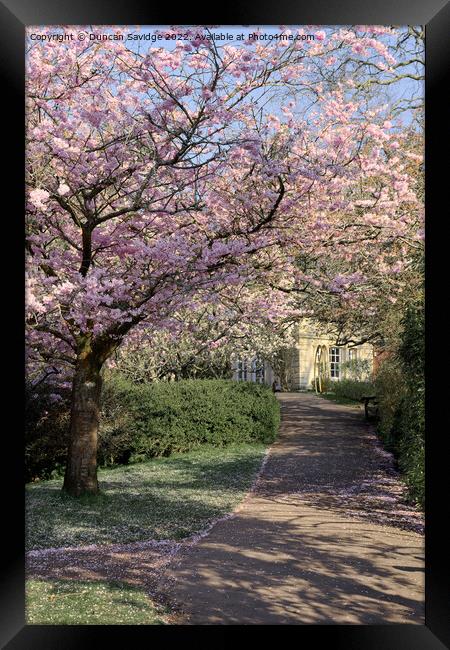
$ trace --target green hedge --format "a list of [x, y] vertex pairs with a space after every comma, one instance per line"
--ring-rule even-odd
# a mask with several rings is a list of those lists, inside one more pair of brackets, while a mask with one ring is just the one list
[[398, 457], [399, 451], [399, 445], [401, 434], [400, 425], [400, 408], [402, 401], [406, 395], [405, 376], [399, 359], [392, 357], [383, 361], [377, 371], [375, 378], [375, 387], [378, 403], [378, 412], [379, 420], [377, 426], [378, 433], [384, 445]]
[[401, 344], [397, 354], [383, 363], [376, 376], [376, 387], [379, 400], [379, 420], [378, 432], [386, 447], [394, 453], [409, 489], [410, 498], [423, 508], [425, 500], [425, 479], [424, 468], [425, 446], [425, 381], [424, 366], [425, 362], [424, 331], [425, 323], [423, 302], [408, 308], [402, 323], [403, 329], [401, 337]]
[[[279, 404], [269, 387], [251, 383], [226, 380], [184, 380], [176, 382], [160, 382], [149, 384], [134, 384], [120, 374], [110, 372], [105, 379], [102, 394], [102, 416], [99, 434], [98, 461], [104, 466], [133, 462], [157, 456], [166, 456], [173, 452], [185, 452], [204, 444], [223, 446], [231, 443], [258, 442], [271, 443], [276, 436], [280, 419]], [[67, 452], [70, 406], [67, 399], [57, 403], [52, 402], [44, 386], [37, 391], [27, 391], [25, 438], [25, 481], [41, 478], [47, 479], [63, 472]]]
[[373, 395], [375, 390], [372, 382], [368, 381], [363, 381], [344, 379], [343, 380], [332, 382], [330, 388], [336, 397], [351, 399], [357, 401], [358, 401], [363, 397]]
[[[135, 461], [157, 456], [166, 456], [173, 452], [184, 452], [206, 443], [218, 446], [239, 442], [272, 442], [276, 435], [280, 418], [279, 404], [269, 387], [251, 383], [222, 380], [187, 380], [136, 385], [116, 374], [111, 374], [104, 386], [102, 402], [103, 419], [100, 431], [99, 461], [106, 464], [128, 460]], [[129, 453], [129, 459], [124, 458]]]

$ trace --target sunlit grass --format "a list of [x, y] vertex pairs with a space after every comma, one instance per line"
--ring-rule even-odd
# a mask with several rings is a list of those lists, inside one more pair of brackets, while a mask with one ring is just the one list
[[89, 582], [70, 580], [54, 580], [48, 581], [32, 579], [27, 581], [26, 590], [26, 624], [49, 625], [116, 625], [160, 625], [165, 623], [165, 611], [155, 605], [143, 590], [122, 583], [100, 582]]
[[264, 444], [240, 444], [221, 448], [204, 446], [197, 450], [128, 466], [99, 470], [100, 495], [73, 499], [61, 492], [62, 479], [58, 479], [29, 484], [26, 491], [26, 534], [28, 550], [55, 547], [131, 542], [152, 539], [182, 539], [205, 528], [212, 519], [222, 516], [233, 509], [242, 499], [250, 487], [261, 464], [265, 449]]

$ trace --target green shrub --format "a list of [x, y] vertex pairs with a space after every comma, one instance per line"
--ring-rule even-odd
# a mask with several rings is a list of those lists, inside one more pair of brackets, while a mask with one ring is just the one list
[[398, 452], [399, 466], [403, 473], [408, 486], [410, 498], [423, 507], [425, 500], [425, 481], [424, 470], [425, 444], [424, 440], [425, 424], [424, 391], [423, 387], [418, 386], [413, 390], [409, 387], [406, 396], [402, 402], [399, 411], [399, 430], [401, 434], [398, 446]]
[[222, 446], [236, 442], [273, 442], [279, 423], [279, 404], [269, 387], [251, 383], [226, 380], [184, 380], [176, 382], [160, 382], [149, 384], [132, 384], [119, 375], [111, 373], [105, 384], [102, 405], [103, 416], [100, 431], [99, 453], [102, 461], [108, 463], [115, 457], [115, 462], [121, 462], [119, 456], [126, 451], [132, 461], [141, 460], [155, 456], [164, 456], [174, 452], [184, 452], [206, 443], [216, 446]]
[[405, 376], [405, 395], [400, 406], [398, 419], [399, 423], [399, 464], [409, 488], [410, 495], [419, 505], [424, 506], [425, 494], [424, 460], [425, 450], [425, 323], [424, 304], [422, 302], [409, 308], [402, 322], [403, 330], [399, 352], [399, 356]]
[[313, 391], [319, 392], [319, 385], [321, 388], [321, 392], [324, 393], [330, 392], [333, 388], [333, 381], [328, 377], [322, 377], [319, 384], [319, 377], [317, 377], [311, 381], [311, 386]]
[[101, 415], [98, 442], [97, 460], [100, 465], [109, 466], [128, 463], [134, 448], [134, 442], [131, 406], [136, 401], [136, 385], [120, 374], [114, 373], [104, 381], [101, 396]]
[[357, 401], [359, 401], [362, 397], [374, 394], [374, 384], [370, 381], [360, 381], [348, 379], [341, 379], [343, 380], [331, 382], [330, 389], [336, 397], [351, 399]]
[[[166, 456], [174, 452], [185, 452], [207, 443], [218, 447], [233, 443], [256, 442], [270, 443], [274, 440], [280, 421], [279, 403], [268, 386], [227, 380], [184, 380], [177, 382], [159, 382], [148, 384], [134, 384], [117, 372], [109, 372], [104, 381], [101, 403], [101, 419], [98, 443], [98, 461], [100, 465], [108, 466], [142, 460], [156, 456]], [[64, 472], [69, 437], [70, 405], [68, 398], [53, 403], [49, 387], [42, 386], [38, 390], [27, 388], [25, 438], [25, 467], [26, 481], [51, 478]]]
[[398, 457], [399, 453], [400, 431], [400, 408], [406, 393], [405, 377], [399, 359], [392, 357], [382, 362], [375, 376], [375, 390], [378, 402], [378, 415], [379, 419], [377, 427], [380, 438], [387, 449], [392, 452]]
[[394, 453], [409, 490], [409, 497], [422, 507], [424, 506], [425, 492], [424, 459], [425, 451], [425, 388], [424, 365], [424, 309], [422, 303], [409, 308], [402, 322], [403, 330], [401, 336], [401, 342], [397, 355], [384, 361], [377, 373], [375, 382], [379, 405], [379, 417], [378, 432], [386, 447]]
[[347, 378], [360, 382], [369, 380], [371, 372], [371, 364], [369, 359], [351, 359], [341, 364], [341, 369], [345, 374]]
[[29, 482], [37, 478], [46, 479], [52, 478], [61, 473], [64, 469], [67, 451], [70, 414], [67, 396], [59, 396], [57, 401], [53, 396], [53, 389], [45, 385], [37, 387], [27, 384], [25, 390], [25, 481]]

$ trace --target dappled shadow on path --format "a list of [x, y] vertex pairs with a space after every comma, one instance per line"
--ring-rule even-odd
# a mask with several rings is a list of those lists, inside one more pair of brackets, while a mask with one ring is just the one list
[[267, 464], [259, 492], [268, 498], [287, 499], [293, 504], [297, 502], [310, 504], [325, 509], [336, 510], [348, 516], [417, 532], [422, 535], [424, 531], [424, 516], [420, 510], [407, 501], [407, 490], [398, 473], [393, 456], [383, 449], [376, 435], [374, 427], [363, 419], [362, 413], [358, 410], [326, 401], [313, 395], [281, 394], [280, 398], [283, 417], [279, 440], [274, 446], [271, 462]]
[[184, 609], [192, 624], [279, 624], [332, 623], [375, 624], [408, 622], [423, 623], [424, 610], [423, 559], [423, 538], [414, 531], [422, 531], [423, 516], [404, 501], [405, 492], [394, 466], [392, 457], [380, 448], [372, 427], [365, 422], [358, 411], [308, 395], [279, 395], [282, 406], [282, 426], [256, 490], [234, 518], [219, 524], [197, 545], [181, 553], [169, 573], [173, 582], [163, 587]]
[[[360, 412], [307, 395], [279, 395], [282, 406], [282, 427], [256, 488], [233, 517], [220, 522], [198, 543], [141, 543], [84, 549], [28, 559], [29, 574], [49, 579], [64, 577], [93, 580], [116, 579], [142, 586], [154, 598], [164, 603], [172, 602], [191, 624], [351, 624], [424, 623], [423, 538], [418, 533], [423, 525], [423, 516], [404, 501], [404, 491], [394, 467], [392, 457], [379, 447], [372, 427], [363, 421]], [[192, 481], [203, 480], [193, 472]]]
[[175, 581], [165, 588], [185, 611], [192, 624], [304, 624], [339, 623], [344, 624], [423, 623], [423, 561], [413, 558], [422, 556], [422, 545], [419, 537], [400, 532], [396, 534], [357, 522], [348, 525], [340, 518], [323, 518], [313, 509], [304, 508], [301, 514], [262, 501], [254, 507], [260, 511], [258, 519], [245, 512], [217, 526], [207, 538], [178, 557], [177, 566], [172, 569], [171, 576]]

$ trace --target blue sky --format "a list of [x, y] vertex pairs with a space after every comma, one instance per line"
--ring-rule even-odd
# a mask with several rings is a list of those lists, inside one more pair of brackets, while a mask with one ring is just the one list
[[[390, 100], [399, 100], [403, 96], [407, 96], [414, 92], [417, 97], [423, 101], [424, 91], [423, 83], [409, 79], [402, 79], [392, 86], [378, 86], [379, 91], [380, 103], [384, 103], [383, 96], [388, 96]], [[228, 25], [223, 25], [208, 28], [213, 34], [224, 33], [232, 34], [234, 38], [229, 41], [215, 41], [219, 46], [229, 43], [239, 47], [240, 41], [236, 41], [236, 36], [243, 33], [247, 35], [252, 32], [259, 30], [269, 35], [279, 33], [279, 26], [273, 25], [254, 25], [250, 26]], [[155, 42], [127, 40], [127, 46], [132, 50], [144, 52], [153, 47], [171, 49], [175, 47], [176, 41], [163, 39]], [[295, 29], [302, 28], [304, 32], [313, 34], [319, 30], [323, 30], [327, 33], [341, 28], [341, 25], [310, 26], [304, 25], [288, 25], [285, 29], [290, 29], [295, 33]], [[129, 25], [130, 33], [148, 34], [172, 28], [171, 26], [163, 25], [151, 25], [137, 26]], [[102, 31], [114, 32], [117, 26], [71, 26], [72, 29], [97, 32]], [[402, 117], [403, 123], [408, 124], [412, 118], [409, 112], [403, 112]], [[27, 31], [29, 35], [33, 31], [38, 32], [40, 27], [29, 27]], [[401, 68], [402, 73], [406, 72], [409, 68]], [[180, 31], [185, 27], [197, 27], [195, 26], [180, 26]], [[61, 28], [55, 28], [55, 32], [64, 30]], [[42, 26], [48, 29], [50, 26]], [[198, 26], [200, 30], [204, 26]], [[126, 27], [121, 25], [122, 30]], [[262, 43], [270, 41], [259, 41]]]
[[[379, 87], [380, 91], [380, 104], [381, 102], [381, 93], [387, 93], [390, 99], [399, 100], [405, 96], [409, 96], [414, 92], [417, 97], [423, 101], [424, 95], [424, 83], [406, 78], [399, 81], [393, 86], [389, 86]], [[268, 35], [279, 33], [281, 27], [274, 25], [254, 25], [250, 26], [224, 25], [209, 28], [212, 33], [228, 32], [234, 36], [243, 33], [246, 35], [255, 31], [260, 30]], [[323, 30], [328, 33], [335, 30], [340, 29], [342, 25], [290, 25], [285, 27], [293, 31], [299, 28], [303, 28], [304, 32], [313, 34], [319, 30]], [[163, 40], [152, 44], [147, 41], [140, 45], [146, 50], [149, 46], [166, 48], [170, 50], [175, 47], [175, 41]], [[167, 25], [159, 25], [157, 26], [140, 26], [140, 34], [152, 33], [158, 30], [172, 29]], [[409, 111], [402, 113], [402, 120], [405, 125], [411, 122], [411, 115]], [[128, 42], [130, 49], [136, 49], [140, 46], [132, 41]], [[238, 46], [240, 42], [234, 39], [232, 44]], [[409, 68], [402, 68], [402, 73], [405, 73]], [[227, 41], [219, 41], [219, 45], [225, 44]], [[131, 32], [134, 26], [130, 26]]]

